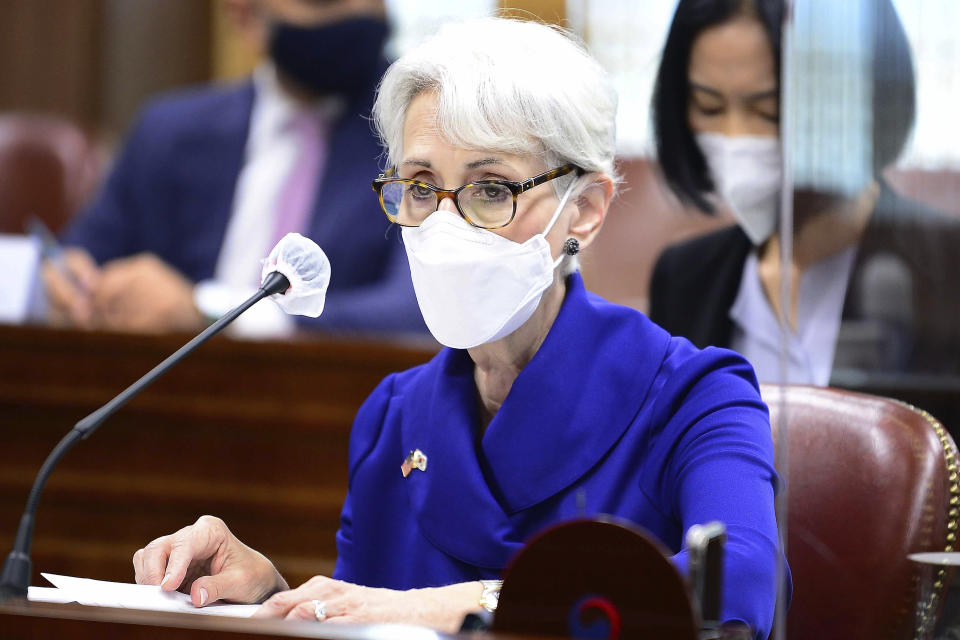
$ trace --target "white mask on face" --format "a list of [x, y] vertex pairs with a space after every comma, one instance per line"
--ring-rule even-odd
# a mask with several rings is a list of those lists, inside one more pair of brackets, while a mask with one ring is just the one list
[[487, 230], [472, 226], [456, 213], [444, 210], [435, 211], [418, 227], [403, 227], [402, 233], [417, 299], [427, 326], [437, 341], [448, 347], [464, 349], [495, 341], [510, 334], [527, 321], [536, 309], [545, 290], [552, 284], [554, 270], [562, 262], [563, 254], [554, 261], [545, 236], [555, 223], [564, 207], [575, 184], [575, 179], [569, 186], [545, 230], [520, 244]]
[[776, 227], [782, 181], [782, 162], [779, 138], [768, 136], [745, 136], [731, 137], [714, 133], [696, 133], [696, 140], [705, 157], [717, 193], [730, 207], [740, 226], [754, 245], [759, 246], [771, 235]]

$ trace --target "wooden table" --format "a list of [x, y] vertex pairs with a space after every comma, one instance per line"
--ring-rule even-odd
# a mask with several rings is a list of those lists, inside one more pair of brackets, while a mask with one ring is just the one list
[[[437, 349], [426, 343], [412, 346], [384, 341], [315, 337], [289, 342], [249, 342], [219, 336], [201, 348], [107, 422], [91, 438], [78, 444], [64, 459], [51, 478], [40, 503], [33, 554], [35, 584], [43, 584], [39, 571], [119, 581], [132, 580], [131, 554], [155, 537], [174, 531], [204, 514], [220, 515], [240, 538], [272, 559], [291, 584], [332, 571], [339, 512], [346, 490], [348, 436], [353, 417], [363, 400], [385, 375], [427, 361]], [[0, 553], [7, 554], [33, 478], [52, 446], [79, 420], [127, 386], [184, 343], [189, 336], [151, 337], [0, 326]]]
[[[74, 604], [20, 603], [0, 604], [0, 635], [6, 640], [59, 640], [65, 638], [76, 640], [108, 640], [134, 638], [141, 640], [260, 640], [271, 637], [314, 638], [333, 640], [420, 640], [428, 639], [522, 640], [532, 638], [523, 635], [483, 633], [445, 635], [414, 627], [403, 633], [394, 626], [358, 626], [324, 625], [311, 622], [289, 622], [277, 620], [254, 620], [190, 614], [91, 607]], [[538, 640], [550, 640], [548, 636], [538, 636]]]

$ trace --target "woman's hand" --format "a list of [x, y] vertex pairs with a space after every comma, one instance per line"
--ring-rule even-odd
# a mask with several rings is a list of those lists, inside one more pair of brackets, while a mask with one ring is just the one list
[[192, 525], [184, 528], [171, 535], [158, 538], [133, 555], [136, 583], [141, 584], [160, 585], [163, 591], [179, 590], [190, 595], [194, 605], [200, 607], [221, 600], [243, 603], [261, 602], [275, 592], [290, 588], [266, 557], [245, 545], [233, 535], [221, 519], [210, 516], [202, 516]]
[[[315, 620], [331, 623], [406, 623], [429, 627], [446, 632], [457, 632], [467, 612], [478, 610], [482, 585], [477, 581], [436, 588], [413, 589], [406, 591], [365, 587], [320, 576], [316, 576], [296, 589], [275, 594], [262, 604], [253, 617], [281, 617], [290, 619]], [[325, 616], [316, 618], [318, 602], [325, 611]]]

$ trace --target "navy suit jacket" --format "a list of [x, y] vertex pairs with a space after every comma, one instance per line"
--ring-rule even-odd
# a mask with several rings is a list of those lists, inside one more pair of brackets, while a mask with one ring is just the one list
[[[254, 86], [248, 82], [239, 85], [193, 89], [164, 97], [148, 106], [139, 118], [98, 197], [65, 231], [65, 243], [85, 247], [99, 263], [142, 252], [153, 252], [194, 282], [212, 278], [233, 206], [236, 183], [242, 167], [254, 98]], [[362, 98], [351, 101], [332, 133], [328, 158], [307, 234], [323, 248], [331, 261], [332, 273], [325, 310], [320, 319], [304, 321], [328, 328], [397, 331], [426, 331], [416, 300], [400, 235], [381, 212], [369, 184], [378, 173], [382, 149], [369, 121], [373, 89]]]

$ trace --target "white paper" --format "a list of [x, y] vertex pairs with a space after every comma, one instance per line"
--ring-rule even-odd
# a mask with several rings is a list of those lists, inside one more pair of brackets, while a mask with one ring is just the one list
[[39, 281], [40, 247], [36, 240], [27, 236], [21, 236], [0, 234], [0, 271], [5, 275], [0, 281], [0, 323], [21, 324], [35, 314], [35, 307], [39, 304], [41, 296]]
[[55, 587], [50, 587], [28, 586], [28, 600], [34, 602], [69, 603], [75, 601], [69, 594]]
[[83, 605], [181, 612], [238, 617], [249, 617], [260, 605], [248, 605], [216, 603], [200, 608], [194, 606], [191, 601], [189, 595], [178, 592], [162, 592], [159, 586], [111, 582], [42, 573], [42, 576], [55, 585], [56, 589], [29, 587], [28, 598], [32, 601], [59, 602], [77, 602]]

